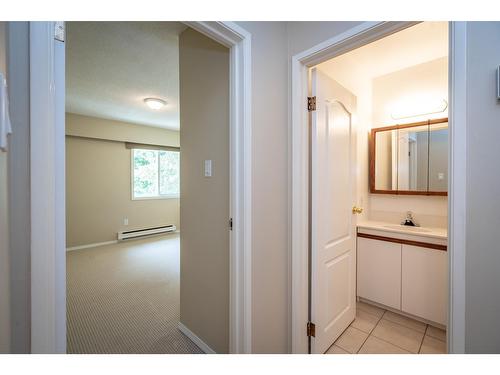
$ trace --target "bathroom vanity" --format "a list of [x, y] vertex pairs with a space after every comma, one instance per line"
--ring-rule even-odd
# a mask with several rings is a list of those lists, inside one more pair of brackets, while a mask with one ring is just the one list
[[447, 316], [448, 283], [447, 256], [447, 229], [436, 228], [411, 227], [380, 222], [368, 221], [357, 224], [357, 295], [361, 298], [384, 306], [396, 311], [400, 311], [439, 325], [446, 326]]

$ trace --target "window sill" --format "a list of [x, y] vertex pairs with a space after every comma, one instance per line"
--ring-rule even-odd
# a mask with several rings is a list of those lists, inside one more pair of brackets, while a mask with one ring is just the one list
[[181, 197], [178, 195], [167, 195], [163, 196], [145, 197], [132, 197], [132, 201], [151, 200], [161, 200], [174, 199], [178, 199]]

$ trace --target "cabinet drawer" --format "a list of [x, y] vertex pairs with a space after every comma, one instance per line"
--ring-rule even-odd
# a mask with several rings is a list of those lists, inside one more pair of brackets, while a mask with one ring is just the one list
[[401, 244], [358, 237], [357, 240], [357, 292], [358, 296], [396, 309], [401, 309]]

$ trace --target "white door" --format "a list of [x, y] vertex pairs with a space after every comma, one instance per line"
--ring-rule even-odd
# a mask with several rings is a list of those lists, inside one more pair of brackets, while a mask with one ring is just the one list
[[343, 87], [320, 71], [316, 67], [312, 71], [312, 95], [316, 97], [316, 111], [312, 111], [311, 159], [311, 319], [315, 326], [315, 335], [311, 342], [311, 353], [324, 353], [355, 318], [356, 224], [352, 209], [356, 202], [356, 140], [353, 120], [356, 102], [356, 98]]

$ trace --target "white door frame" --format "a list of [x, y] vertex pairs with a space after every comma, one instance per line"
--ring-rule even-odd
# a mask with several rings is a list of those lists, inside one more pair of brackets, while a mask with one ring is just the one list
[[[54, 46], [54, 22], [30, 22], [30, 74], [31, 190], [31, 353], [66, 353], [65, 220], [65, 210], [64, 141], [65, 137], [64, 116], [64, 93], [57, 85], [56, 76], [62, 71]], [[186, 22], [187, 25], [229, 48], [230, 53], [230, 208], [234, 225], [230, 238], [230, 338], [229, 347], [230, 353], [251, 353], [251, 347], [251, 197], [252, 124], [251, 119], [251, 34], [233, 22]]]
[[[308, 340], [306, 334], [306, 326], [308, 319], [309, 292], [308, 287], [308, 259], [309, 237], [308, 223], [309, 211], [309, 178], [308, 161], [309, 155], [307, 98], [308, 94], [308, 68], [406, 28], [417, 22], [365, 22], [339, 35], [324, 41], [313, 47], [293, 56], [291, 62], [291, 140], [291, 226], [290, 230], [291, 252], [291, 353], [308, 353]], [[449, 310], [448, 353], [463, 353], [465, 349], [465, 213], [465, 182], [466, 92], [465, 88], [466, 36], [466, 22], [450, 22], [450, 49], [449, 53], [450, 69], [450, 102], [449, 111], [450, 123], [449, 172], [449, 252]]]

